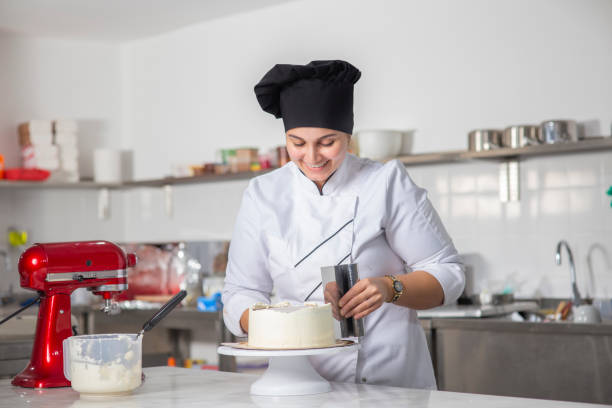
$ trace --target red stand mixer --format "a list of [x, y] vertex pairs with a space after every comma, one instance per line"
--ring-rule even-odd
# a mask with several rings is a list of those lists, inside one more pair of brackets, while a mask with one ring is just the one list
[[11, 381], [13, 385], [32, 388], [42, 388], [70, 386], [70, 381], [65, 378], [63, 371], [63, 340], [72, 335], [70, 293], [79, 288], [87, 288], [95, 294], [102, 296], [105, 302], [104, 312], [110, 311], [112, 294], [127, 289], [127, 268], [132, 267], [136, 264], [136, 255], [127, 254], [116, 244], [105, 241], [77, 242], [35, 244], [21, 254], [19, 262], [20, 285], [24, 288], [38, 291], [40, 295], [40, 302], [34, 343], [30, 362], [26, 368]]

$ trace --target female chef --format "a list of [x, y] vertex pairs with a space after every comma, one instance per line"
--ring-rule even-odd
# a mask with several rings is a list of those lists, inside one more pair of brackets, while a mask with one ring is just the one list
[[[360, 339], [361, 346], [358, 351], [311, 357], [312, 364], [321, 375], [330, 380], [430, 389], [436, 386], [426, 341], [415, 310], [453, 303], [464, 288], [463, 266], [455, 248], [423, 189], [415, 185], [399, 160], [383, 164], [354, 156], [347, 152], [353, 128], [353, 87], [362, 73], [345, 61], [314, 61], [306, 65], [275, 65], [255, 87], [255, 94], [263, 110], [283, 119], [287, 148], [291, 161], [280, 169], [252, 179], [244, 193], [230, 247], [223, 297], [225, 322], [230, 331], [239, 336], [248, 334], [248, 308], [256, 302], [270, 303], [270, 295], [274, 287], [279, 300], [300, 303], [306, 300], [333, 303], [335, 317], [363, 318], [366, 335]], [[334, 283], [320, 288], [322, 266], [357, 262], [361, 280], [340, 299]]]

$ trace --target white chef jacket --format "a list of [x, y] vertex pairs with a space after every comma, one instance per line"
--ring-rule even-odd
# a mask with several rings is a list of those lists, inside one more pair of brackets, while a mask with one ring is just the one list
[[[244, 336], [239, 321], [243, 312], [256, 302], [269, 303], [273, 286], [280, 301], [301, 303], [321, 281], [321, 267], [345, 263], [357, 263], [360, 278], [402, 274], [414, 270], [424, 270], [434, 276], [444, 290], [444, 304], [450, 304], [458, 298], [464, 287], [463, 265], [452, 242], [427, 196], [427, 192], [414, 184], [403, 165], [398, 160], [383, 164], [347, 154], [340, 166], [324, 185], [322, 191], [291, 162], [279, 169], [251, 180], [244, 194], [229, 250], [229, 257], [222, 299], [224, 306], [224, 321], [229, 330], [237, 336]], [[365, 336], [361, 338], [359, 350], [309, 358], [315, 368], [327, 380], [420, 388], [436, 388], [432, 365], [425, 337], [415, 310], [385, 302], [381, 307], [364, 318]], [[319, 287], [308, 301], [323, 302], [323, 288]]]

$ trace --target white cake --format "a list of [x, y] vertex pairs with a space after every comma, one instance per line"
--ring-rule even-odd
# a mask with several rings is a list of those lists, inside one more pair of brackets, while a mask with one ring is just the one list
[[249, 309], [249, 320], [248, 345], [252, 347], [275, 349], [301, 349], [333, 346], [335, 342], [331, 308], [330, 304], [320, 305], [309, 303], [302, 305], [291, 305], [286, 302], [281, 304], [274, 305], [256, 304]]

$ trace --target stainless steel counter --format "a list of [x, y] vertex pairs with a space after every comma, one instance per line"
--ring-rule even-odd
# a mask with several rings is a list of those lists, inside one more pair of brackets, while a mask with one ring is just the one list
[[497, 305], [447, 305], [425, 310], [418, 311], [418, 318], [476, 318], [506, 315], [514, 312], [523, 311], [537, 311], [539, 307], [538, 303], [534, 301], [518, 301], [510, 303]]
[[565, 408], [594, 407], [593, 405], [553, 401], [446, 392], [346, 383], [332, 383], [332, 392], [306, 396], [272, 397], [253, 396], [249, 394], [250, 384], [258, 378], [253, 375], [163, 367], [144, 369], [146, 380], [133, 394], [126, 396], [109, 397], [92, 400], [80, 399], [79, 394], [69, 388], [33, 390], [11, 386], [9, 380], [0, 380], [0, 396], [3, 406], [18, 407], [37, 407], [42, 406], [50, 408], [77, 407], [103, 407], [126, 408], [155, 407], [182, 408], [207, 406], [232, 408], [245, 407], [276, 408], [296, 407], [373, 408], [392, 407], [431, 408], [454, 407], [485, 408], [531, 407], [536, 408]]
[[[589, 402], [612, 403], [612, 388], [608, 386], [612, 373], [612, 324], [537, 323], [515, 322], [497, 318], [473, 319], [420, 319], [427, 338], [440, 390]], [[179, 359], [189, 357], [189, 344], [194, 341], [216, 343], [232, 340], [231, 334], [223, 326], [221, 313], [205, 313], [192, 309], [180, 309], [176, 310], [145, 336], [143, 343], [143, 366], [164, 365], [169, 354]], [[87, 308], [72, 308], [79, 320], [82, 333], [135, 332], [154, 310], [125, 310], [115, 317]], [[31, 315], [20, 322], [27, 323], [31, 334], [18, 337], [6, 336], [11, 326], [1, 327], [0, 332], [0, 366], [13, 372], [4, 375], [13, 375], [25, 367], [31, 351], [35, 316]], [[236, 371], [235, 359], [230, 356], [219, 356], [218, 362], [222, 371]]]
[[446, 329], [485, 330], [511, 332], [561, 334], [583, 334], [606, 335], [612, 335], [612, 321], [607, 321], [597, 324], [582, 324], [570, 322], [540, 322], [536, 323], [526, 322], [517, 322], [502, 318], [482, 318], [478, 319], [468, 318], [446, 318], [442, 319], [420, 319], [422, 327], [432, 329]]

